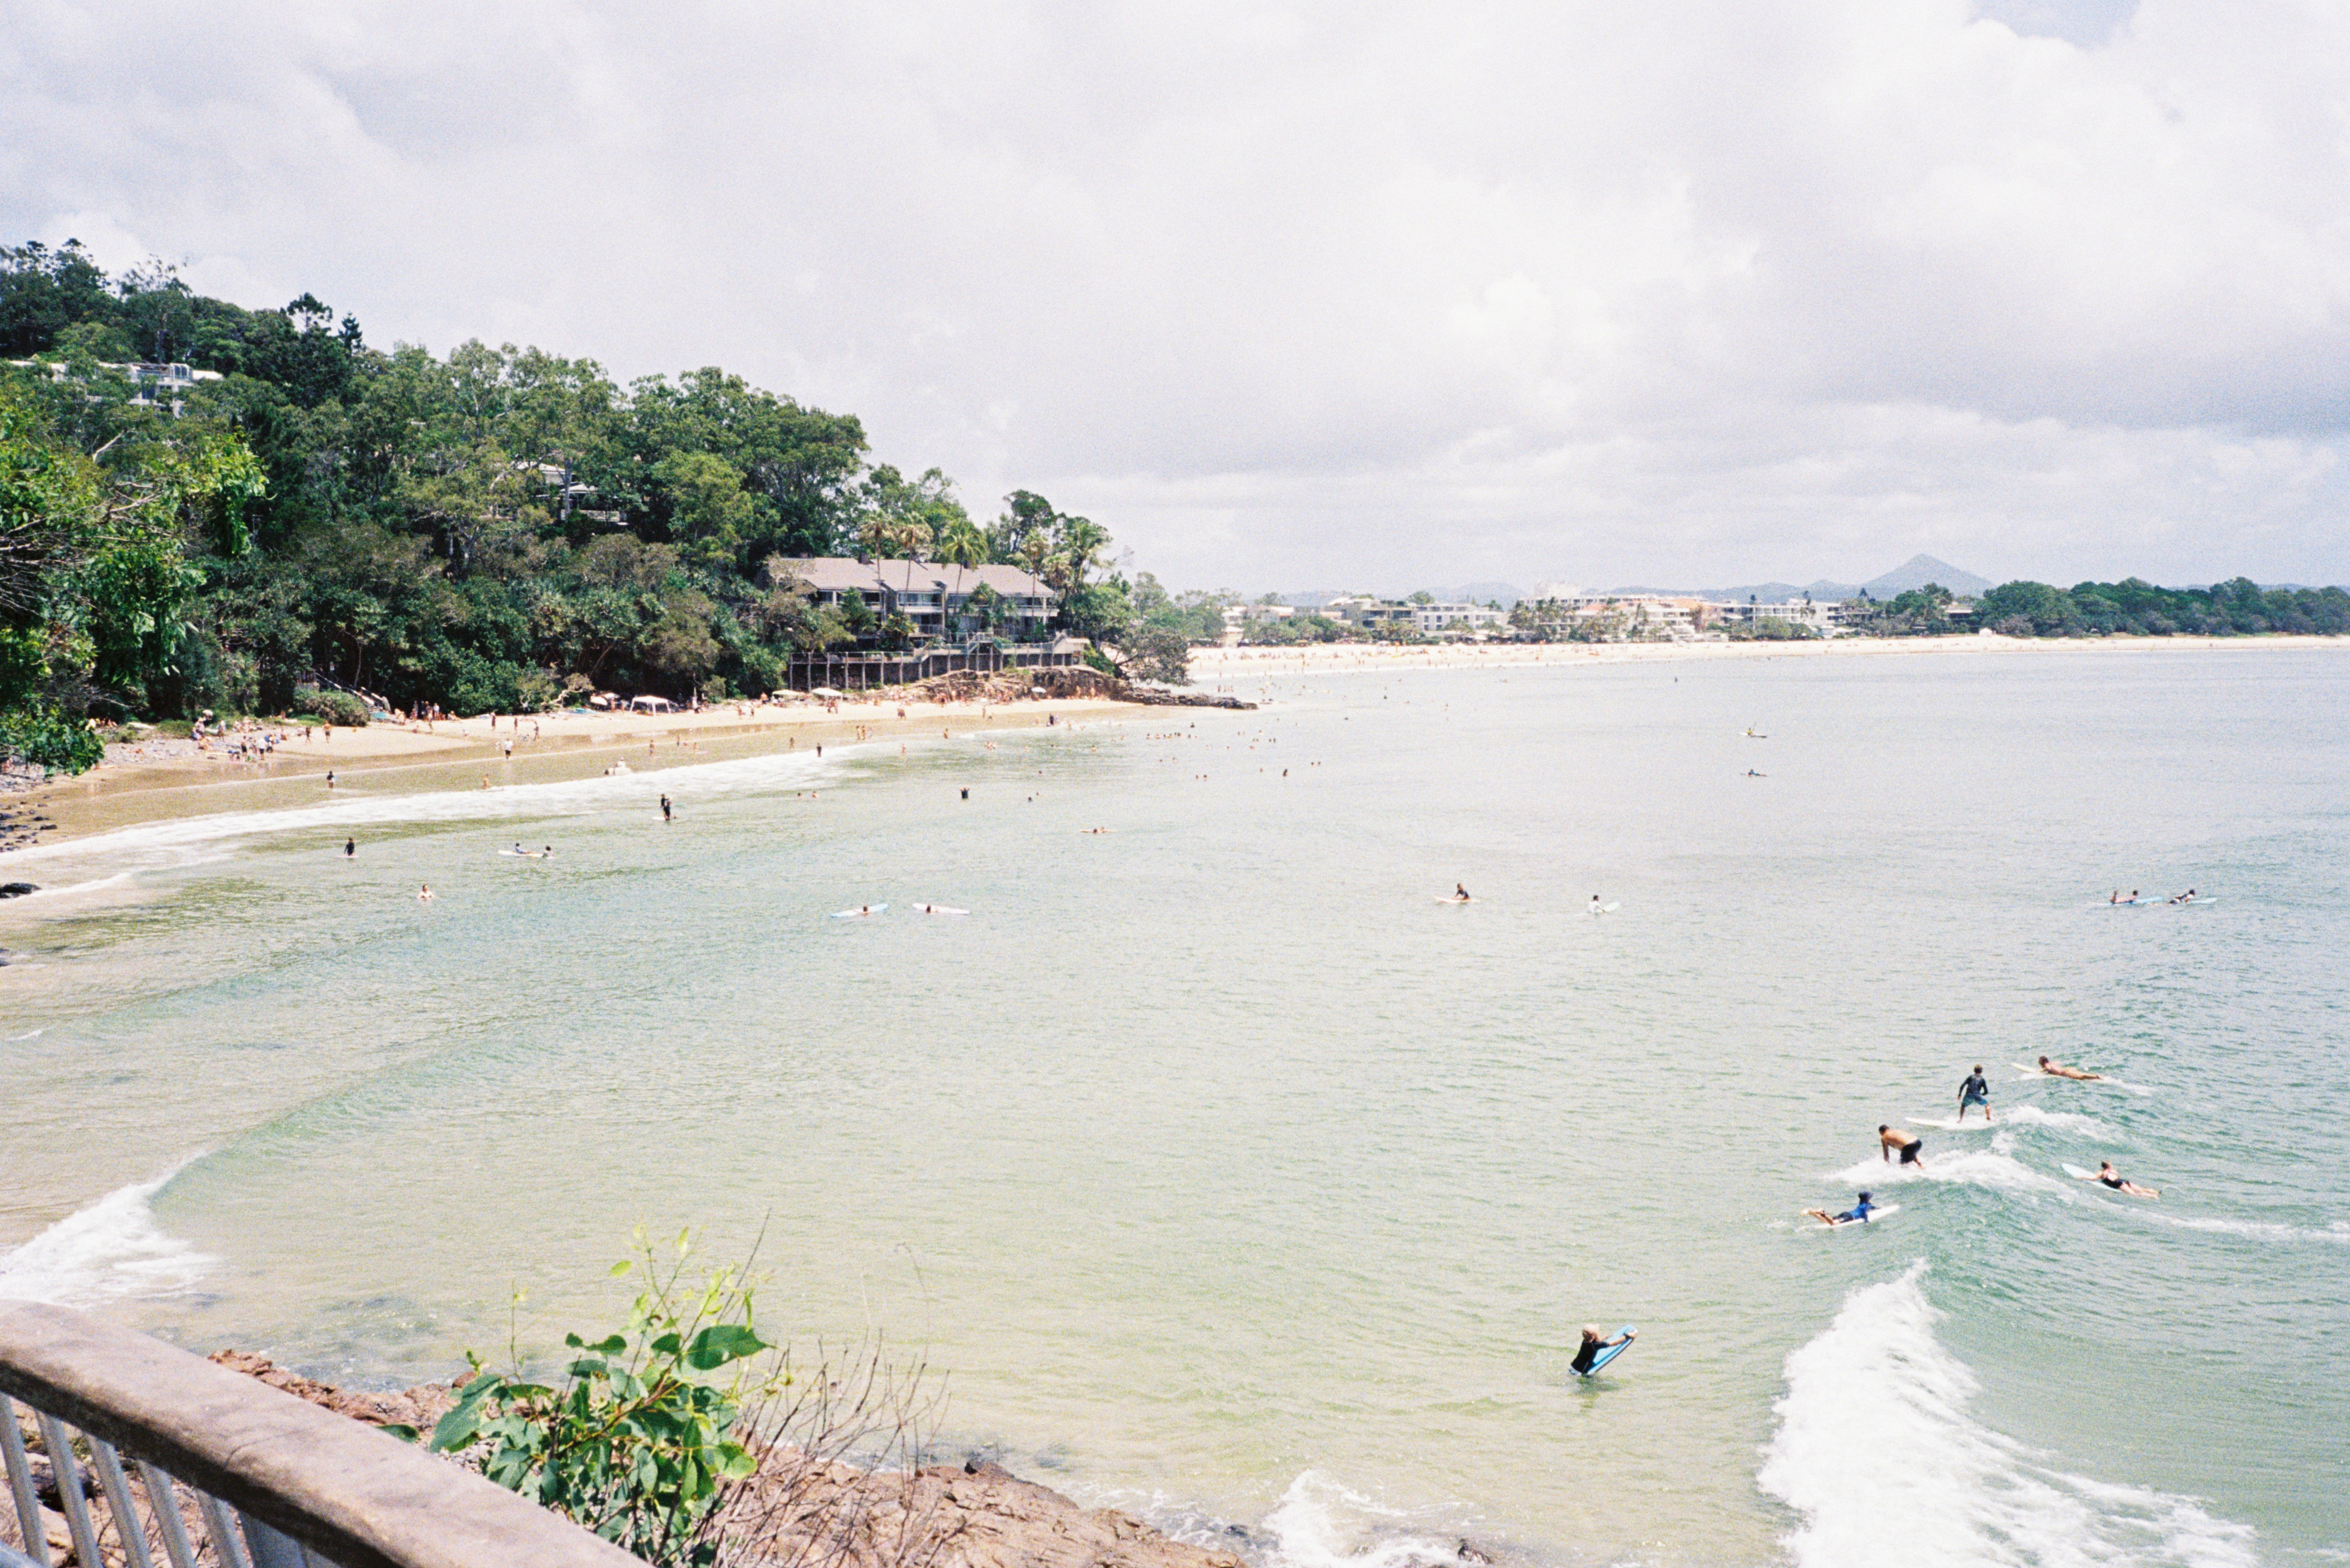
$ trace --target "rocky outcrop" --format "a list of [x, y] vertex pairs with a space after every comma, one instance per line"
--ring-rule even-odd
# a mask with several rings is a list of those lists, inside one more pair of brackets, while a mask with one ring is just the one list
[[1030, 670], [1011, 670], [992, 673], [957, 672], [933, 678], [906, 688], [909, 697], [930, 701], [979, 701], [1006, 703], [1039, 698], [1108, 701], [1150, 705], [1253, 710], [1256, 705], [1226, 695], [1138, 685], [1089, 666], [1077, 665]]
[[[1087, 1509], [1064, 1495], [981, 1459], [903, 1471], [860, 1469], [847, 1464], [817, 1462], [786, 1448], [764, 1452], [759, 1470], [728, 1502], [724, 1532], [734, 1544], [726, 1560], [736, 1564], [833, 1564], [835, 1568], [1243, 1568], [1233, 1553], [1175, 1541], [1133, 1516], [1113, 1509]], [[353, 1392], [302, 1376], [253, 1353], [224, 1349], [210, 1359], [312, 1403], [372, 1425], [405, 1425], [425, 1433], [453, 1403], [454, 1385], [427, 1385], [392, 1393]]]

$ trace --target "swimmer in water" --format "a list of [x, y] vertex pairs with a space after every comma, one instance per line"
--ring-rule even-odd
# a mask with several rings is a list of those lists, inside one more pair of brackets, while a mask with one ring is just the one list
[[1881, 1124], [1879, 1129], [1881, 1158], [1890, 1160], [1898, 1150], [1900, 1158], [1899, 1163], [1904, 1166], [1915, 1166], [1921, 1171], [1925, 1169], [1922, 1158], [1922, 1140], [1905, 1131], [1898, 1131]]
[[2043, 1074], [2077, 1081], [2101, 1081], [2104, 1075], [2055, 1063], [2044, 1054], [2037, 1058], [2037, 1065]]
[[1874, 1208], [1870, 1192], [1864, 1190], [1857, 1193], [1857, 1201], [1852, 1209], [1841, 1213], [1832, 1214], [1821, 1208], [1804, 1210], [1806, 1216], [1815, 1218], [1830, 1227], [1856, 1222], [1866, 1223]]
[[1595, 916], [1603, 914], [1605, 909], [1599, 894], [1596, 893], [1592, 896], [1588, 907], [1588, 912]]
[[419, 902], [432, 902], [434, 898], [434, 895], [430, 888], [428, 883], [420, 887], [420, 891], [417, 896]]
[[2095, 1175], [2077, 1179], [2095, 1181], [2112, 1189], [2128, 1195], [2148, 1199], [2159, 1199], [2159, 1190], [2148, 1188], [2121, 1177], [2109, 1161], [2102, 1161]]
[[1571, 1366], [1573, 1371], [1581, 1376], [1589, 1376], [1592, 1371], [1592, 1363], [1601, 1351], [1627, 1342], [1638, 1336], [1635, 1330], [1627, 1329], [1615, 1338], [1603, 1338], [1600, 1330], [1595, 1325], [1586, 1324], [1582, 1330], [1578, 1348]]

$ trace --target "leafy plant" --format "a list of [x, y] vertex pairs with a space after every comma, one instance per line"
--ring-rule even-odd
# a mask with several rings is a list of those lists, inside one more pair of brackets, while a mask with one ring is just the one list
[[469, 1353], [475, 1373], [432, 1434], [430, 1448], [444, 1453], [480, 1449], [481, 1472], [647, 1561], [705, 1567], [718, 1558], [718, 1540], [700, 1527], [723, 1500], [727, 1485], [750, 1477], [758, 1466], [738, 1428], [747, 1406], [773, 1395], [790, 1376], [780, 1369], [762, 1376], [748, 1364], [771, 1347], [755, 1332], [751, 1277], [735, 1266], [715, 1269], [697, 1287], [685, 1282], [691, 1237], [680, 1234], [674, 1260], [663, 1262], [639, 1236], [639, 1255], [614, 1266], [615, 1276], [639, 1271], [648, 1284], [632, 1304], [625, 1329], [591, 1342], [574, 1333], [564, 1339], [572, 1355], [557, 1381], [538, 1382], [524, 1373], [516, 1354], [508, 1371], [489, 1370]]

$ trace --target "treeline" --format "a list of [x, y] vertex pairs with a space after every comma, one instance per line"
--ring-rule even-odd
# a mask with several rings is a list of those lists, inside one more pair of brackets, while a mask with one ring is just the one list
[[[848, 621], [812, 603], [784, 565], [790, 556], [856, 554], [1015, 564], [1042, 576], [1061, 598], [1056, 628], [1107, 644], [1124, 660], [1180, 679], [1184, 617], [1170, 595], [1110, 571], [1107, 531], [1022, 490], [984, 524], [969, 514], [946, 475], [872, 463], [858, 419], [802, 405], [714, 368], [618, 384], [594, 361], [471, 341], [439, 358], [418, 347], [371, 348], [358, 322], [306, 295], [279, 310], [253, 310], [195, 294], [161, 265], [109, 276], [76, 246], [0, 248], [0, 358], [43, 362], [0, 372], [0, 503], [16, 552], [0, 555], [0, 711], [55, 719], [285, 711], [314, 680], [462, 712], [530, 711], [601, 686], [714, 699], [775, 689], [791, 654], [852, 642], [903, 643], [910, 627]], [[138, 377], [107, 366], [179, 362], [219, 376], [142, 399]], [[134, 657], [121, 626], [143, 625]]]
[[1869, 606], [1852, 629], [1879, 636], [1944, 635], [1982, 628], [2006, 635], [2040, 637], [2299, 634], [2340, 636], [2350, 632], [2350, 593], [2340, 587], [2263, 589], [2246, 577], [2207, 587], [2165, 588], [2132, 577], [2115, 583], [2082, 582], [2069, 590], [2030, 580], [2016, 580], [1989, 590], [1975, 602], [1971, 615], [1955, 618], [1949, 613], [1956, 599], [1950, 590], [1934, 583]]

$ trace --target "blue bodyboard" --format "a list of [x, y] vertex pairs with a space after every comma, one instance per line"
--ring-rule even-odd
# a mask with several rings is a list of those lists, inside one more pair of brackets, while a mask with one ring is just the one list
[[[1608, 1346], [1600, 1351], [1594, 1358], [1589, 1369], [1578, 1375], [1586, 1377], [1596, 1375], [1630, 1346], [1633, 1342], [1627, 1338], [1618, 1343]], [[1627, 1324], [1616, 1331], [1619, 1336], [1631, 1334], [1634, 1325]]]

